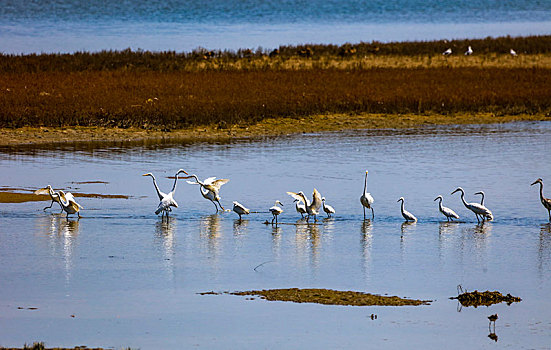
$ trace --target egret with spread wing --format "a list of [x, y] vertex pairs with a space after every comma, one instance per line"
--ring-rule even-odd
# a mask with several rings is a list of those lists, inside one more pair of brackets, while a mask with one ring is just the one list
[[48, 194], [52, 200], [50, 206], [48, 206], [42, 209], [45, 210], [51, 208], [54, 202], [59, 204], [63, 212], [63, 207], [61, 203], [61, 197], [59, 193], [54, 191], [50, 184], [46, 187], [35, 191], [34, 194], [39, 195], [41, 195]]
[[219, 194], [219, 191], [222, 185], [226, 184], [230, 179], [220, 179], [216, 180], [216, 177], [210, 177], [201, 182], [195, 174], [193, 174], [190, 176], [195, 178], [195, 182], [191, 181], [186, 181], [190, 184], [200, 184], [200, 189], [201, 195], [206, 199], [211, 201], [215, 207], [218, 213], [218, 208], [216, 204], [217, 202], [223, 212], [225, 210], [219, 202], [221, 198]]
[[307, 215], [307, 222], [312, 214], [316, 222], [317, 220], [316, 216], [319, 214], [319, 210], [322, 205], [321, 194], [314, 188], [312, 199], [312, 203], [308, 200], [302, 191], [297, 193], [291, 192], [287, 192], [287, 194], [300, 201], [304, 203]]
[[365, 210], [366, 208], [371, 209], [372, 213], [372, 219], [374, 219], [374, 213], [372, 205], [374, 201], [374, 199], [371, 195], [371, 194], [367, 192], [367, 184], [368, 173], [367, 169], [365, 173], [364, 192], [360, 198], [360, 201], [363, 207], [364, 213], [364, 221], [366, 217], [365, 214]]
[[481, 216], [483, 221], [487, 218], [490, 220], [493, 219], [493, 215], [489, 209], [488, 209], [484, 206], [478, 203], [467, 203], [464, 197], [464, 190], [460, 187], [459, 187], [450, 194], [453, 194], [457, 192], [461, 192], [461, 199], [465, 207], [475, 213], [477, 220], [477, 222], [480, 222], [479, 216]]
[[443, 197], [440, 195], [434, 199], [434, 201], [439, 200], [439, 210], [442, 214], [446, 216], [448, 222], [449, 220], [453, 221], [453, 218], [458, 219], [460, 218], [453, 210], [449, 208], [442, 205]]
[[158, 196], [160, 200], [158, 207], [154, 214], [162, 213], [162, 217], [167, 216], [167, 219], [169, 214], [172, 210], [171, 207], [178, 207], [177, 203], [173, 197], [176, 189], [178, 176], [181, 173], [189, 174], [185, 170], [179, 169], [175, 176], [174, 184], [171, 191], [167, 194], [160, 191], [156, 182], [155, 176], [151, 173], [144, 174], [141, 176], [148, 176], [152, 177], [154, 186]]
[[537, 184], [541, 185], [540, 186], [540, 200], [543, 206], [548, 210], [549, 220], [551, 223], [551, 199], [549, 198], [545, 198], [543, 194], [543, 180], [540, 178], [539, 177], [536, 181], [531, 184], [531, 186]]
[[401, 200], [401, 213], [405, 220], [408, 221], [417, 221], [417, 218], [411, 213], [404, 209], [404, 198], [402, 197], [401, 196], [397, 202], [400, 202]]
[[79, 211], [84, 208], [83, 207], [75, 201], [74, 197], [71, 192], [64, 193], [61, 189], [59, 192], [60, 199], [60, 203], [63, 209], [67, 214], [67, 216], [66, 214], [67, 219], [70, 214], [77, 214], [79, 219], [81, 218]]

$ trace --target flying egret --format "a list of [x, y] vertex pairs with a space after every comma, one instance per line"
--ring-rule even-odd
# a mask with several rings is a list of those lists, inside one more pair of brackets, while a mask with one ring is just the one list
[[325, 199], [325, 197], [322, 197], [322, 203], [324, 212], [326, 213], [328, 217], [330, 217], [332, 216], [330, 215], [335, 213], [335, 209], [331, 206], [326, 204]]
[[244, 206], [236, 201], [233, 201], [233, 211], [239, 215], [239, 220], [241, 220], [241, 216], [244, 215], [248, 215], [250, 212], [251, 211]]
[[448, 56], [452, 54], [452, 50], [453, 49], [449, 48], [441, 54], [444, 56]]
[[517, 55], [516, 51], [511, 48], [509, 52], [511, 56], [517, 56]]
[[371, 195], [371, 194], [367, 192], [367, 184], [368, 172], [366, 169], [365, 173], [364, 192], [360, 198], [360, 201], [363, 207], [364, 213], [364, 221], [365, 219], [365, 210], [366, 208], [371, 209], [372, 213], [372, 219], [374, 219], [374, 213], [372, 205], [374, 201], [374, 199]]
[[490, 210], [489, 210], [484, 206], [480, 204], [476, 203], [469, 203], [465, 201], [464, 194], [464, 190], [460, 187], [459, 187], [450, 194], [453, 194], [457, 192], [461, 192], [461, 199], [465, 207], [475, 213], [477, 220], [477, 222], [480, 222], [479, 218], [479, 214], [482, 218], [484, 223], [485, 218], [490, 218], [490, 216], [493, 220], [493, 216]]
[[196, 181], [195, 182], [191, 181], [187, 181], [187, 183], [192, 184], [200, 184], [200, 190], [201, 194], [204, 198], [209, 200], [213, 203], [218, 213], [218, 207], [216, 206], [216, 202], [224, 212], [225, 210], [219, 202], [221, 198], [219, 194], [219, 191], [222, 185], [223, 185], [230, 181], [229, 179], [220, 179], [216, 180], [216, 177], [210, 177], [201, 182], [195, 174], [192, 174], [191, 177], [194, 177]]
[[277, 226], [277, 216], [283, 212], [283, 209], [282, 208], [278, 206], [278, 204], [282, 206], [284, 205], [278, 200], [276, 200], [274, 206], [272, 206], [269, 210], [272, 214], [273, 216], [271, 224], [272, 223], [273, 225], [274, 218]]
[[167, 216], [167, 219], [169, 214], [172, 210], [171, 207], [178, 207], [177, 203], [173, 197], [176, 189], [178, 176], [181, 173], [189, 174], [184, 170], [180, 168], [176, 174], [175, 173], [175, 178], [173, 186], [171, 191], [167, 194], [160, 191], [156, 182], [155, 176], [151, 173], [144, 174], [141, 176], [148, 176], [152, 177], [154, 186], [160, 201], [157, 209], [154, 213], [157, 215], [162, 212], [162, 217]]
[[287, 192], [287, 194], [300, 201], [304, 203], [307, 215], [307, 223], [311, 215], [313, 215], [316, 222], [318, 213], [319, 215], [319, 210], [322, 205], [321, 196], [319, 192], [314, 188], [312, 199], [312, 203], [308, 200], [302, 191], [297, 193], [291, 192]]
[[304, 203], [303, 203], [298, 199], [294, 199], [295, 204], [296, 202], [295, 208], [297, 212], [297, 213], [301, 214], [301, 217], [304, 218], [304, 214], [308, 213], [306, 212], [306, 208]]
[[[480, 205], [484, 206], [484, 202], [485, 194], [483, 191], [480, 191], [475, 193], [476, 196], [478, 194], [482, 196]], [[488, 208], [489, 214], [485, 215], [486, 219], [490, 221], [493, 220], [493, 215], [489, 209]]]
[[466, 52], [463, 54], [467, 56], [469, 55], [472, 55], [473, 54], [473, 50], [472, 50], [471, 46], [468, 46], [468, 48]]
[[397, 202], [400, 202], [401, 200], [401, 213], [403, 217], [404, 217], [406, 221], [417, 221], [417, 218], [412, 214], [406, 210], [404, 208], [404, 198], [402, 197], [401, 196]]
[[551, 223], [551, 199], [549, 198], [545, 198], [543, 195], [543, 180], [540, 178], [539, 177], [536, 181], [531, 184], [531, 186], [536, 184], [539, 183], [540, 187], [540, 199], [543, 206], [548, 210], [549, 220]]
[[440, 195], [433, 200], [435, 201], [439, 199], [439, 210], [442, 214], [446, 216], [448, 222], [449, 220], [453, 221], [453, 218], [458, 219], [459, 219], [459, 216], [451, 209], [442, 205], [443, 197]]
[[55, 202], [59, 204], [62, 211], [63, 211], [63, 207], [61, 203], [60, 195], [59, 193], [54, 191], [50, 184], [46, 187], [35, 191], [34, 194], [39, 195], [48, 194], [52, 200], [50, 205], [42, 209], [45, 210], [52, 207], [53, 203]]
[[66, 217], [68, 218], [69, 214], [77, 214], [79, 219], [81, 217], [79, 213], [80, 209], [83, 209], [83, 207], [75, 201], [74, 197], [71, 192], [64, 193], [61, 189], [59, 192], [61, 205], [62, 205], [63, 210], [67, 213]]

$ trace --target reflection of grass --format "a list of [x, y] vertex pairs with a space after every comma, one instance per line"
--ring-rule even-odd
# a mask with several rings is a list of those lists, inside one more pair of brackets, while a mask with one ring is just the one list
[[[306, 47], [280, 47], [278, 56], [271, 58], [262, 50], [212, 53], [198, 50], [190, 53], [161, 52], [157, 53], [132, 51], [18, 56], [0, 55], [0, 127], [45, 126], [96, 126], [150, 129], [171, 129], [202, 125], [218, 125], [222, 130], [236, 124], [253, 123], [270, 118], [289, 117], [293, 118], [326, 114], [354, 114], [379, 113], [387, 115], [410, 114], [421, 115], [471, 113], [486, 113], [499, 116], [525, 114], [544, 116], [551, 113], [551, 54], [551, 36], [521, 38], [504, 38], [464, 41], [345, 45], [341, 47], [330, 45], [310, 45], [313, 57], [304, 57], [297, 54]], [[446, 47], [453, 47], [458, 54], [445, 58], [440, 54]], [[475, 48], [475, 55], [466, 57], [462, 53], [467, 43]], [[513, 46], [520, 55], [512, 58], [507, 52]], [[347, 54], [338, 55], [345, 47]]]

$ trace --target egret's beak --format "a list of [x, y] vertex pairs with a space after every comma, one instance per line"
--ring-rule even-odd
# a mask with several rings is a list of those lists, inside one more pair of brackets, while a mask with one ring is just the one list
[[539, 182], [537, 180], [531, 184], [531, 186], [536, 184], [537, 183]]
[[458, 189], [454, 190], [451, 194], [455, 194], [454, 193], [458, 192]]
[[182, 172], [186, 174], [187, 175], [189, 175], [185, 170], [181, 169], [180, 168], [180, 172]]
[[475, 195], [480, 194], [482, 194], [482, 192], [478, 192], [474, 193]]
[[149, 176], [149, 174], [144, 174], [141, 176]]
[[399, 202], [400, 202], [401, 199], [400, 199], [398, 200], [396, 201]]
[[438, 197], [433, 200], [434, 201], [435, 201], [440, 198]]

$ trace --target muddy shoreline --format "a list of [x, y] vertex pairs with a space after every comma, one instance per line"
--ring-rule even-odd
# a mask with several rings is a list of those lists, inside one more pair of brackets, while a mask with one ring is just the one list
[[0, 147], [7, 148], [26, 145], [37, 146], [76, 143], [90, 143], [97, 144], [98, 148], [105, 144], [114, 142], [131, 143], [140, 141], [150, 143], [166, 143], [227, 142], [233, 139], [259, 138], [293, 134], [370, 129], [400, 129], [421, 127], [431, 125], [489, 124], [522, 121], [538, 121], [551, 120], [551, 116], [545, 114], [537, 115], [524, 114], [497, 116], [493, 114], [483, 113], [477, 114], [432, 115], [405, 114], [401, 115], [369, 114], [348, 115], [344, 114], [333, 114], [294, 118], [269, 118], [257, 123], [246, 123], [231, 125], [223, 123], [214, 125], [193, 127], [184, 129], [166, 130], [158, 129], [150, 130], [135, 128], [78, 127], [27, 127], [12, 129], [6, 128], [0, 129]]

